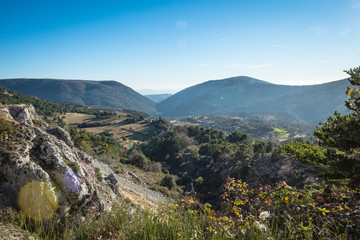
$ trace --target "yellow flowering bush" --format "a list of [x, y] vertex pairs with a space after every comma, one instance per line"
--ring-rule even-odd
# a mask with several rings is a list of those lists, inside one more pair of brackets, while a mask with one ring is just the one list
[[298, 238], [303, 239], [318, 238], [322, 239], [345, 238], [351, 238], [355, 239], [360, 238], [360, 191], [342, 187], [329, 186], [321, 187], [310, 187], [299, 190], [283, 182], [273, 187], [269, 186], [265, 186], [257, 188], [250, 188], [248, 184], [240, 180], [230, 179], [224, 187], [224, 191], [222, 198], [224, 202], [220, 211], [214, 211], [209, 204], [202, 205], [190, 199], [186, 200], [182, 200], [181, 205], [188, 210], [189, 213], [203, 220], [207, 230], [212, 234], [228, 238], [236, 238], [241, 237], [250, 238], [256, 236], [272, 237], [278, 239], [289, 239]]

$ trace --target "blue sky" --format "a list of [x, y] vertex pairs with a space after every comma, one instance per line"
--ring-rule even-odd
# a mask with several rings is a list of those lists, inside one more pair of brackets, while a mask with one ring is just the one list
[[128, 1], [114, 0], [46, 0], [0, 0], [0, 78], [15, 78], [22, 77], [101, 80], [116, 80], [136, 90], [147, 89], [159, 89], [164, 92], [177, 90], [209, 80], [245, 75], [280, 84], [299, 85], [321, 83], [337, 80], [347, 77], [343, 70], [360, 65], [360, 0], [208, 0], [146, 1], [132, 0]]

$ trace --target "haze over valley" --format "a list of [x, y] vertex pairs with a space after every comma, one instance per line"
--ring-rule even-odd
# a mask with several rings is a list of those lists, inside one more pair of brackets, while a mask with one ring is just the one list
[[[84, 105], [100, 108], [100, 106], [113, 108], [113, 112], [117, 109], [126, 109], [144, 112], [151, 115], [164, 117], [178, 124], [189, 124], [186, 117], [213, 116], [218, 116], [216, 121], [204, 118], [200, 121], [196, 121], [196, 125], [215, 128], [229, 133], [236, 130], [248, 134], [253, 137], [261, 139], [273, 139], [272, 131], [276, 128], [283, 129], [291, 133], [284, 141], [297, 136], [311, 137], [311, 132], [320, 121], [324, 121], [335, 111], [346, 114], [346, 108], [343, 103], [347, 98], [343, 91], [350, 85], [346, 79], [318, 85], [296, 86], [278, 85], [248, 77], [235, 77], [227, 79], [209, 81], [185, 89], [173, 95], [168, 94], [143, 96], [130, 88], [115, 81], [62, 80], [50, 79], [14, 79], [0, 80], [0, 87], [9, 88], [21, 93], [30, 95], [61, 103]], [[258, 125], [258, 131], [251, 130], [257, 121]], [[242, 117], [237, 121], [230, 120], [234, 117]], [[190, 123], [194, 124], [193, 120], [189, 119]], [[243, 128], [245, 122], [248, 127]]]

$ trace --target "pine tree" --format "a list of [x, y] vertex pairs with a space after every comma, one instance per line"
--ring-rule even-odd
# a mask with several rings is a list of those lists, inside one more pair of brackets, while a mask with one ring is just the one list
[[342, 116], [339, 112], [335, 112], [334, 116], [330, 116], [325, 123], [320, 123], [321, 127], [317, 127], [314, 134], [319, 140], [319, 145], [327, 149], [327, 155], [328, 159], [327, 164], [333, 173], [333, 178], [340, 178], [338, 179], [346, 178], [350, 179], [350, 184], [354, 185], [360, 183], [360, 90], [356, 87], [360, 87], [360, 67], [359, 67], [344, 71], [350, 75], [349, 82], [354, 86], [353, 88], [347, 87], [346, 94], [349, 99], [345, 102], [345, 106], [352, 111], [350, 114]]

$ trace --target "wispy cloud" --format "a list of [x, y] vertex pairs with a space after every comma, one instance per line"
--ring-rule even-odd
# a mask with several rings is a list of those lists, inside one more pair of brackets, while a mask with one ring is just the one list
[[230, 42], [232, 40], [225, 38], [220, 38], [217, 40], [221, 41]]
[[317, 25], [314, 25], [309, 27], [309, 31], [313, 34], [318, 37], [326, 35], [328, 31], [326, 27], [321, 26]]
[[183, 30], [187, 29], [188, 25], [188, 22], [183, 20], [178, 20], [176, 23], [177, 28]]
[[259, 69], [268, 67], [274, 65], [274, 63], [269, 63], [267, 64], [252, 65], [246, 64], [230, 64], [224, 65], [221, 67], [230, 68], [236, 68], [253, 69]]
[[350, 55], [350, 56], [360, 59], [360, 56], [358, 55]]
[[271, 44], [272, 47], [274, 47], [286, 49], [297, 51], [299, 51], [299, 49], [293, 48], [288, 46], [277, 44]]

